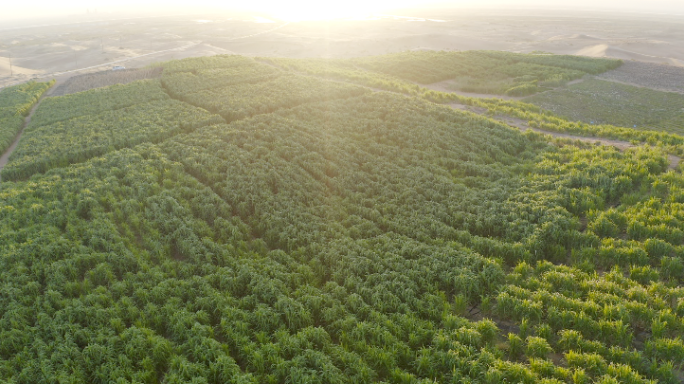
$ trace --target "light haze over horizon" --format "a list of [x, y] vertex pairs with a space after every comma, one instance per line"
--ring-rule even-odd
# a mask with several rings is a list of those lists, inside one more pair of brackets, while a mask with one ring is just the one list
[[307, 0], [280, 1], [276, 0], [253, 0], [246, 4], [235, 4], [231, 2], [212, 0], [197, 0], [190, 3], [186, 0], [139, 0], [96, 1], [78, 0], [67, 0], [62, 2], [44, 1], [27, 3], [15, 2], [3, 6], [0, 19], [4, 21], [56, 18], [74, 15], [94, 15], [105, 16], [109, 15], [148, 16], [155, 14], [165, 15], [173, 13], [181, 13], [196, 14], [213, 11], [222, 11], [255, 12], [288, 21], [311, 20], [319, 20], [404, 10], [430, 10], [437, 13], [440, 9], [457, 8], [533, 8], [541, 10], [566, 9], [581, 11], [606, 11], [654, 14], [684, 15], [684, 2], [680, 0], [652, 0], [648, 2], [632, 0], [575, 0], [571, 2], [566, 0], [462, 0], [440, 1], [392, 0], [347, 0], [335, 3]]

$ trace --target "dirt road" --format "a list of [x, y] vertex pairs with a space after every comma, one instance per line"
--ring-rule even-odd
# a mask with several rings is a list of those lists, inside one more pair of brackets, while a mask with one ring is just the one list
[[[549, 135], [553, 137], [590, 143], [599, 143], [603, 145], [615, 147], [621, 151], [639, 146], [627, 141], [594, 137], [580, 136], [544, 130], [537, 128], [530, 127], [526, 121], [508, 116], [495, 116], [494, 119], [502, 122], [508, 125], [519, 129], [524, 132], [528, 130], [542, 134]], [[468, 111], [480, 114], [484, 114], [485, 110], [481, 108], [474, 108], [462, 104], [454, 103], [448, 105], [455, 109]], [[675, 169], [681, 161], [681, 157], [673, 155], [668, 155], [669, 169]]]

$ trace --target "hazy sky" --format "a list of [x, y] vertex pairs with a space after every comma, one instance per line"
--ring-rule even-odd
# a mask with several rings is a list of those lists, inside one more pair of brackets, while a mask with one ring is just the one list
[[453, 7], [530, 7], [549, 8], [594, 9], [624, 11], [636, 11], [652, 13], [671, 13], [684, 14], [684, 0], [505, 0], [462, 0], [440, 1], [392, 0], [344, 0], [340, 1], [312, 0], [252, 0], [246, 1], [192, 0], [106, 0], [53, 0], [27, 1], [7, 0], [0, 8], [0, 19], [23, 19], [32, 17], [61, 16], [71, 14], [85, 14], [87, 10], [93, 11], [97, 10], [98, 14], [116, 13], [153, 12], [202, 12], [213, 9], [258, 11], [272, 15], [280, 16], [284, 19], [299, 19], [328, 18], [336, 16], [352, 16], [370, 13], [388, 12], [400, 8], [428, 6], [434, 9], [437, 5]]

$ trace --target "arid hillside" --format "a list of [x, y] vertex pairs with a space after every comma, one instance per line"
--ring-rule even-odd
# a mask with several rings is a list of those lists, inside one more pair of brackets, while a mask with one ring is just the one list
[[684, 67], [684, 24], [681, 17], [631, 15], [627, 14], [581, 14], [535, 11], [471, 10], [409, 11], [401, 15], [375, 15], [367, 18], [326, 22], [287, 22], [268, 19], [260, 15], [221, 14], [105, 20], [75, 17], [57, 25], [0, 27], [0, 87], [34, 78], [63, 77], [106, 69], [118, 65], [130, 68], [142, 67], [154, 62], [191, 57], [234, 53], [252, 56], [305, 57], [358, 57], [410, 50], [462, 50], [487, 49], [520, 52], [544, 51], [554, 53], [616, 58]]

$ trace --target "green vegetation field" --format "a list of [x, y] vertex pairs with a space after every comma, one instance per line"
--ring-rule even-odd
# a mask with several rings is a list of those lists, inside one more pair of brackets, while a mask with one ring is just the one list
[[180, 99], [188, 103], [219, 114], [228, 122], [260, 114], [273, 112], [282, 108], [290, 108], [304, 103], [334, 98], [342, 98], [358, 96], [369, 91], [361, 87], [350, 84], [334, 82], [311, 77], [301, 77], [291, 74], [287, 76], [282, 76], [256, 83], [244, 83], [215, 88], [181, 95]]
[[684, 94], [666, 92], [612, 82], [595, 79], [591, 79], [568, 87], [554, 90], [528, 98], [526, 102], [534, 104], [570, 119], [587, 123], [606, 124], [664, 131], [680, 134], [684, 134]]
[[96, 115], [88, 115], [41, 126], [31, 125], [24, 133], [19, 145], [12, 155], [12, 160], [3, 171], [3, 175], [6, 180], [14, 180], [26, 178], [36, 173], [42, 173], [53, 168], [87, 160], [113, 150], [131, 146], [145, 142], [158, 142], [181, 132], [188, 132], [201, 126], [223, 122], [222, 118], [190, 105], [174, 100], [164, 100], [140, 104], [117, 110], [102, 112]]
[[24, 124], [24, 120], [32, 108], [42, 95], [53, 83], [45, 83], [30, 82], [20, 85], [5, 88], [0, 91], [0, 153], [3, 153], [12, 143]]
[[460, 91], [493, 94], [504, 94], [512, 96], [526, 96], [564, 84], [571, 80], [578, 79], [587, 74], [598, 74], [620, 66], [621, 60], [605, 59], [596, 59], [574, 56], [561, 56], [545, 54], [521, 54], [491, 51], [441, 52], [406, 52], [356, 59], [352, 61], [356, 66], [422, 84], [426, 84], [449, 80], [455, 80], [454, 84]]
[[[668, 168], [667, 154], [682, 148], [684, 136], [568, 122], [533, 105], [509, 101], [469, 99], [426, 90], [405, 80], [383, 83], [399, 92], [377, 92], [367, 86], [390, 75], [311, 60], [262, 62], [236, 55], [165, 62], [163, 78], [45, 99], [3, 174], [16, 180], [0, 183], [0, 382], [15, 383], [566, 383], [681, 383], [684, 358], [684, 175]], [[621, 152], [611, 147], [552, 141], [536, 133], [523, 133], [492, 118], [505, 113], [551, 130], [620, 137], [652, 143]], [[604, 65], [599, 60], [550, 57], [555, 66]], [[453, 109], [435, 102], [460, 103], [487, 110], [490, 117]]]

